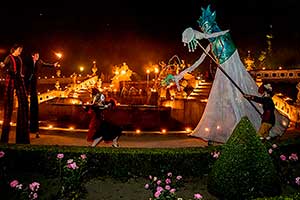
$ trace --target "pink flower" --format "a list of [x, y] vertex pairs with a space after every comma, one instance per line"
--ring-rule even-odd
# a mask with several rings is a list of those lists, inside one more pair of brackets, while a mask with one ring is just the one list
[[33, 196], [32, 200], [33, 199], [37, 199], [38, 198], [38, 194], [36, 193], [34, 193]]
[[73, 163], [73, 159], [68, 159], [67, 162], [69, 164]]
[[200, 194], [194, 194], [194, 199], [202, 199], [204, 197]]
[[70, 163], [66, 166], [70, 169], [74, 169], [72, 170], [77, 169], [79, 168], [76, 164], [76, 162], [72, 162], [74, 163]]
[[5, 154], [4, 151], [0, 151], [0, 158], [4, 157]]
[[165, 188], [166, 190], [170, 190], [172, 188], [168, 185], [166, 185]]
[[168, 177], [172, 177], [172, 173], [170, 171], [167, 175]]
[[273, 150], [274, 149], [270, 149], [268, 150], [269, 154], [272, 154]]
[[272, 144], [272, 148], [274, 148], [274, 149], [278, 147], [276, 144]]
[[162, 187], [159, 186], [155, 189], [160, 192], [164, 190]]
[[297, 161], [298, 159], [298, 157], [296, 153], [292, 153], [289, 157], [289, 160]]
[[84, 159], [83, 160], [87, 158], [86, 154], [82, 154], [80, 157], [82, 158], [80, 159]]
[[149, 184], [145, 184], [144, 188], [147, 189], [149, 189]]
[[171, 183], [171, 179], [167, 178], [165, 181], [166, 184], [170, 184]]
[[175, 190], [174, 188], [170, 190], [170, 193], [175, 193], [176, 192], [176, 188]]
[[284, 161], [286, 160], [286, 156], [282, 154], [280, 157], [281, 160]]
[[32, 182], [34, 183], [29, 184], [29, 187], [31, 191], [37, 191], [39, 189], [40, 183], [36, 182]]
[[161, 192], [160, 191], [156, 191], [154, 195], [155, 198], [158, 198], [160, 196]]
[[10, 187], [14, 188], [15, 187], [19, 184], [18, 180], [14, 180], [10, 182]]
[[149, 179], [152, 180], [152, 176], [150, 175], [149, 174]]
[[160, 185], [161, 184], [161, 180], [158, 180], [157, 183], [157, 185]]
[[217, 159], [219, 157], [220, 153], [220, 152], [212, 152], [211, 155], [214, 156], [212, 157]]
[[295, 183], [298, 185], [300, 185], [300, 177], [296, 177], [295, 179]]
[[182, 179], [182, 175], [181, 177], [180, 175], [176, 177], [177, 180], [181, 180]]
[[60, 159], [64, 158], [64, 154], [60, 153], [58, 155], [57, 153], [57, 158]]

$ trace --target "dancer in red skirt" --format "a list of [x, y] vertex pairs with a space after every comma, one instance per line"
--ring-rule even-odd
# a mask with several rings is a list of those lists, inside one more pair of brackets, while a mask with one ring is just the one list
[[112, 123], [107, 120], [105, 120], [105, 113], [110, 111], [108, 110], [113, 109], [117, 106], [116, 105], [115, 101], [112, 99], [108, 101], [105, 101], [105, 96], [96, 88], [92, 88], [92, 96], [93, 100], [91, 106], [84, 106], [85, 110], [90, 114], [91, 118], [89, 126], [89, 130], [87, 136], [87, 141], [92, 142], [92, 147], [94, 147], [98, 145], [102, 140], [105, 141], [111, 141], [113, 142], [112, 146], [115, 147], [119, 147], [119, 145], [118, 140], [121, 135], [122, 131], [122, 128]]

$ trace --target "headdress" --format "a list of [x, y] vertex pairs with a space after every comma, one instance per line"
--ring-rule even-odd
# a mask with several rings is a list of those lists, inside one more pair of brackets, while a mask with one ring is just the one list
[[208, 5], [206, 9], [202, 8], [201, 7], [202, 13], [202, 17], [201, 15], [197, 21], [199, 25], [202, 29], [204, 32], [208, 32], [208, 31], [213, 25], [213, 24], [217, 23], [215, 22], [216, 16], [216, 12], [211, 12], [210, 7], [210, 5]]

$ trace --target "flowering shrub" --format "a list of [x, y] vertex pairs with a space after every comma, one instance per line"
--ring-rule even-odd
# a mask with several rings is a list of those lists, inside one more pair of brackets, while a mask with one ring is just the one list
[[59, 154], [58, 153], [56, 158], [58, 162], [59, 166], [59, 174], [61, 186], [60, 189], [58, 196], [62, 199], [79, 199], [80, 197], [81, 192], [79, 192], [83, 190], [83, 180], [82, 180], [87, 171], [87, 166], [86, 168], [87, 160], [87, 156], [84, 154], [77, 158], [69, 159], [65, 159], [64, 154]]
[[16, 195], [15, 199], [18, 199], [23, 200], [27, 199], [31, 200], [38, 199], [38, 191], [40, 187], [40, 183], [36, 182], [34, 182], [30, 184], [26, 187], [22, 186], [24, 185], [18, 182], [20, 181], [16, 180], [14, 180], [10, 182], [10, 187], [17, 191], [16, 192], [15, 195]]
[[299, 188], [300, 184], [300, 169], [299, 171], [300, 164], [298, 161], [298, 157], [297, 153], [290, 153], [284, 152], [279, 148], [277, 144], [270, 144], [269, 147], [268, 151], [270, 155], [273, 159], [273, 161], [277, 167], [278, 172], [283, 185], [287, 184], [294, 187]]
[[[178, 175], [179, 176], [174, 176], [170, 171], [165, 177], [159, 178], [155, 176], [153, 178], [150, 174], [149, 177], [150, 183], [145, 184], [144, 188], [151, 191], [151, 198], [149, 199], [158, 200], [182, 200], [184, 199], [176, 197], [176, 192], [179, 188], [183, 186], [182, 180], [182, 176]], [[194, 199], [203, 199], [202, 195], [200, 194], [194, 194]]]
[[6, 176], [5, 171], [6, 171], [6, 167], [4, 163], [5, 155], [4, 151], [0, 151], [0, 178], [3, 180], [5, 180]]

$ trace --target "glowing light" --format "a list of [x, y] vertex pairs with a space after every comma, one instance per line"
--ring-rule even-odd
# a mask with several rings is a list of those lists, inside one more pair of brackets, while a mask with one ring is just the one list
[[136, 129], [135, 133], [136, 132], [138, 134], [140, 134], [141, 130], [140, 129]]
[[265, 70], [267, 68], [263, 67], [262, 70]]
[[53, 125], [49, 125], [48, 128], [51, 129], [53, 128]]
[[79, 67], [81, 73], [82, 72], [84, 71], [84, 67], [82, 66]]
[[58, 53], [60, 52], [54, 54], [59, 58], [57, 59], [60, 59], [62, 58], [62, 53]]
[[186, 128], [185, 129], [186, 132], [191, 132], [191, 128], [188, 127]]
[[217, 129], [218, 130], [222, 129], [221, 128], [218, 124]]
[[287, 126], [287, 122], [286, 121], [282, 121], [282, 125], [285, 126]]
[[209, 132], [209, 128], [205, 128], [205, 131], [208, 132]]
[[159, 69], [158, 68], [154, 68], [154, 71], [156, 74], [159, 73]]
[[69, 130], [74, 130], [74, 127], [69, 127]]
[[3, 121], [0, 121], [0, 124], [3, 124]]
[[149, 74], [150, 72], [149, 68], [148, 70], [147, 68], [146, 73]]
[[162, 129], [161, 132], [165, 134], [167, 131], [166, 129]]
[[124, 71], [123, 69], [121, 72], [122, 75], [125, 75], [126, 73], [125, 69]]

